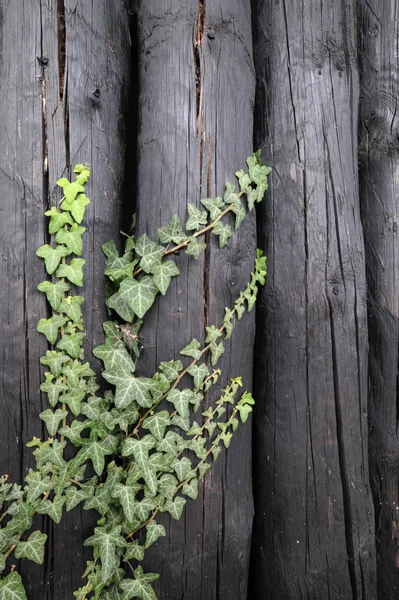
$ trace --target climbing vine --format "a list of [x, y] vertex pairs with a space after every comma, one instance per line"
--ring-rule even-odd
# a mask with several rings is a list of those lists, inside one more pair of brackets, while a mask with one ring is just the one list
[[[39, 320], [37, 330], [47, 338], [50, 348], [40, 360], [45, 369], [41, 391], [47, 396], [48, 406], [40, 415], [48, 434], [47, 439], [34, 438], [30, 443], [37, 467], [29, 470], [22, 485], [10, 482], [7, 474], [0, 477], [0, 571], [5, 574], [0, 581], [0, 600], [23, 600], [27, 598], [20, 574], [9, 565], [12, 555], [17, 559], [25, 558], [40, 564], [44, 561], [46, 534], [32, 528], [34, 514], [45, 514], [58, 524], [64, 512], [79, 506], [98, 513], [97, 527], [84, 544], [93, 548], [93, 560], [89, 561], [83, 577], [85, 583], [73, 594], [78, 600], [111, 598], [157, 600], [152, 584], [159, 574], [145, 572], [141, 566], [146, 550], [167, 533], [156, 517], [166, 511], [174, 519], [180, 518], [188, 499], [197, 499], [199, 480], [204, 477], [223, 447], [228, 448], [234, 431], [246, 421], [254, 403], [251, 393], [242, 390], [241, 377], [231, 378], [213, 406], [204, 409], [204, 394], [219, 381], [221, 372], [217, 365], [236, 324], [254, 306], [259, 287], [265, 283], [266, 259], [258, 249], [251, 279], [230, 308], [226, 308], [222, 322], [207, 327], [204, 342], [192, 338], [180, 352], [180, 356], [161, 363], [152, 378], [136, 374], [136, 363], [140, 353], [139, 332], [145, 315], [159, 294], [165, 295], [172, 279], [180, 274], [176, 253], [180, 249], [197, 260], [206, 248], [205, 232], [215, 234], [222, 249], [234, 233], [227, 213], [233, 213], [235, 230], [264, 195], [270, 169], [263, 165], [258, 152], [247, 159], [248, 170], [236, 172], [239, 185], [227, 181], [223, 197], [201, 199], [202, 209], [188, 203], [188, 216], [185, 226], [177, 216], [158, 230], [158, 241], [146, 236], [126, 235], [123, 252], [119, 253], [114, 241], [103, 245], [106, 258], [105, 274], [108, 278], [106, 302], [110, 319], [103, 324], [104, 343], [94, 348], [93, 354], [103, 362], [102, 378], [112, 386], [100, 395], [95, 371], [84, 360], [82, 307], [85, 298], [74, 291], [83, 285], [83, 220], [88, 200], [84, 189], [91, 173], [86, 165], [75, 165], [75, 181], [62, 178], [57, 183], [63, 190], [63, 198], [58, 208], [54, 206], [46, 212], [51, 243], [41, 246], [36, 253], [43, 261], [48, 277], [37, 286], [46, 296], [53, 315]], [[74, 449], [70, 460], [64, 455], [67, 444]]]

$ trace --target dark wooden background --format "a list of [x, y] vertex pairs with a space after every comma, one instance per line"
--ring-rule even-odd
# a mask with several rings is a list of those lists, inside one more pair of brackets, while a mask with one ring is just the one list
[[[102, 243], [128, 228], [132, 213], [137, 209], [139, 231], [152, 234], [177, 212], [184, 219], [187, 203], [220, 193], [253, 148], [261, 147], [266, 163], [273, 167], [267, 199], [257, 216], [257, 241], [254, 219], [250, 218], [223, 252], [211, 245], [200, 262], [178, 258], [185, 275], [176, 280], [158, 310], [151, 311], [143, 334], [142, 373], [151, 373], [158, 361], [173, 358], [181, 347], [219, 317], [248, 279], [256, 243], [268, 253], [269, 278], [258, 305], [256, 321], [251, 313], [222, 358], [225, 375], [242, 375], [247, 388], [253, 381], [257, 404], [252, 425], [239, 429], [231, 446], [204, 480], [198, 501], [188, 503], [181, 522], [164, 521], [168, 536], [148, 552], [145, 566], [161, 573], [157, 591], [161, 600], [252, 600], [263, 597], [279, 600], [395, 600], [399, 594], [398, 314], [399, 310], [398, 185], [398, 10], [394, 0], [306, 0], [300, 3], [283, 0], [97, 0], [0, 0], [0, 358], [0, 470], [20, 482], [33, 462], [25, 443], [42, 432], [38, 413], [46, 407], [40, 392], [39, 358], [47, 349], [35, 326], [47, 309], [35, 286], [44, 278], [42, 265], [33, 252], [47, 240], [43, 212], [60, 198], [54, 182], [78, 162], [89, 162], [93, 175], [87, 193], [93, 200], [86, 219], [85, 280], [87, 347], [100, 343], [104, 308]], [[30, 600], [65, 600], [79, 585], [88, 555], [81, 548], [93, 525], [91, 517], [75, 509], [56, 528], [44, 518], [39, 524], [49, 535], [45, 567], [20, 564]]]

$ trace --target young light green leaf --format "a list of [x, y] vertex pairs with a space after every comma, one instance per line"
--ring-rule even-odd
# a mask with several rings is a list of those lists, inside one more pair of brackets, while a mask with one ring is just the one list
[[188, 211], [188, 219], [186, 223], [186, 229], [190, 231], [191, 230], [199, 230], [201, 227], [201, 225], [206, 225], [207, 223], [208, 216], [206, 211], [201, 211], [192, 204], [188, 203], [187, 207]]
[[154, 283], [162, 294], [165, 295], [170, 283], [172, 277], [180, 274], [179, 269], [173, 261], [167, 260], [157, 265], [153, 270], [153, 281]]
[[62, 209], [70, 212], [77, 223], [81, 223], [84, 217], [85, 211], [86, 206], [91, 202], [84, 193], [80, 193], [72, 202], [68, 202], [64, 201], [61, 206]]
[[66, 224], [72, 225], [73, 221], [70, 215], [66, 212], [60, 213], [54, 205], [50, 210], [46, 211], [44, 214], [50, 217], [49, 228], [49, 232], [52, 236], [54, 234]]
[[78, 193], [84, 192], [84, 186], [77, 182], [71, 182], [66, 178], [61, 178], [56, 182], [59, 186], [63, 188], [65, 199], [68, 204], [74, 200]]
[[207, 198], [201, 199], [202, 205], [209, 211], [210, 215], [210, 219], [213, 221], [222, 214], [222, 210], [224, 209], [226, 205], [221, 197], [217, 197], [215, 198]]
[[201, 346], [200, 342], [196, 339], [194, 338], [191, 342], [180, 351], [180, 354], [194, 358], [195, 360], [199, 360], [200, 359], [202, 354], [201, 349], [200, 351]]
[[192, 237], [190, 240], [185, 251], [186, 254], [192, 256], [197, 260], [205, 249], [206, 249], [207, 244], [206, 243], [201, 241], [197, 238]]
[[154, 519], [147, 524], [146, 529], [146, 538], [145, 547], [146, 549], [156, 542], [159, 538], [166, 536], [166, 531], [162, 524], [158, 524]]
[[19, 541], [17, 544], [14, 552], [15, 558], [19, 559], [21, 558], [25, 558], [34, 562], [37, 564], [43, 564], [44, 560], [44, 546], [47, 539], [47, 535], [37, 530], [30, 534], [27, 541]]
[[51, 318], [47, 319], [43, 318], [39, 320], [37, 327], [37, 331], [41, 333], [46, 337], [47, 341], [51, 344], [55, 344], [58, 336], [59, 329], [64, 326], [67, 321], [67, 319], [59, 315], [55, 314]]
[[47, 244], [40, 247], [36, 252], [37, 256], [44, 259], [45, 263], [46, 270], [48, 274], [52, 274], [57, 268], [62, 258], [68, 256], [71, 252], [67, 247], [58, 245], [54, 248]]
[[63, 244], [73, 253], [78, 256], [81, 256], [83, 251], [82, 235], [86, 230], [86, 228], [78, 226], [75, 222], [70, 229], [61, 229], [57, 232], [55, 240], [59, 244]]
[[158, 235], [160, 240], [162, 244], [168, 244], [172, 242], [176, 244], [180, 244], [188, 239], [186, 234], [182, 230], [182, 224], [180, 219], [178, 216], [174, 216], [168, 225], [163, 227], [158, 228]]
[[64, 410], [58, 409], [54, 412], [50, 409], [47, 409], [39, 414], [40, 419], [44, 421], [48, 432], [50, 436], [55, 436], [62, 420], [68, 416], [68, 412]]
[[48, 301], [53, 310], [56, 311], [58, 310], [62, 299], [64, 295], [69, 289], [69, 284], [60, 280], [55, 283], [51, 283], [50, 281], [44, 281], [37, 286], [39, 291], [45, 293]]
[[56, 278], [66, 278], [72, 283], [79, 287], [83, 286], [83, 267], [86, 262], [84, 259], [78, 258], [73, 258], [69, 264], [60, 264], [57, 269], [56, 274]]

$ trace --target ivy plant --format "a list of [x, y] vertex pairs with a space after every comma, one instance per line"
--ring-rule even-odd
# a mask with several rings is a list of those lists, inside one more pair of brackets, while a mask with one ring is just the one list
[[165, 527], [157, 520], [160, 513], [168, 513], [174, 519], [180, 519], [187, 501], [197, 499], [199, 483], [223, 449], [228, 447], [239, 424], [246, 422], [254, 404], [251, 393], [243, 391], [241, 377], [231, 377], [213, 405], [204, 409], [204, 394], [220, 380], [221, 372], [217, 365], [236, 324], [254, 306], [259, 287], [265, 283], [266, 259], [258, 249], [250, 279], [231, 307], [227, 307], [222, 322], [206, 327], [204, 341], [193, 338], [180, 351], [180, 355], [160, 363], [152, 377], [141, 376], [135, 369], [141, 348], [138, 335], [145, 316], [159, 295], [165, 296], [172, 279], [180, 274], [176, 250], [182, 250], [197, 260], [206, 249], [205, 232], [213, 233], [222, 249], [254, 205], [263, 199], [270, 169], [263, 165], [258, 151], [247, 159], [248, 170], [235, 173], [239, 184], [227, 182], [223, 196], [201, 199], [201, 207], [189, 204], [186, 224], [177, 217], [158, 229], [158, 239], [153, 240], [147, 234], [126, 236], [122, 254], [113, 241], [104, 244], [105, 274], [108, 278], [106, 302], [110, 318], [103, 324], [104, 342], [92, 351], [103, 364], [102, 378], [111, 386], [100, 394], [96, 374], [84, 357], [83, 349], [84, 327], [82, 315], [84, 297], [75, 291], [83, 286], [84, 265], [82, 237], [86, 228], [81, 225], [89, 200], [84, 191], [91, 172], [85, 164], [75, 165], [75, 181], [62, 178], [57, 182], [64, 192], [61, 204], [46, 211], [51, 242], [40, 247], [36, 253], [44, 262], [47, 277], [37, 288], [45, 294], [52, 313], [38, 321], [37, 330], [46, 337], [49, 348], [40, 360], [45, 370], [41, 390], [47, 398], [48, 406], [39, 415], [47, 432], [46, 439], [35, 438], [27, 444], [33, 449], [36, 467], [29, 470], [22, 484], [11, 483], [7, 474], [0, 479], [0, 600], [25, 600], [27, 596], [20, 574], [9, 565], [11, 557], [27, 559], [39, 564], [43, 562], [47, 534], [32, 529], [34, 514], [44, 514], [58, 524], [64, 514], [79, 505], [98, 514], [97, 526], [84, 544], [93, 548], [93, 559], [87, 563], [83, 585], [73, 594], [78, 600], [111, 598], [157, 600], [152, 584], [160, 575], [144, 571], [141, 564], [148, 548], [166, 535]]

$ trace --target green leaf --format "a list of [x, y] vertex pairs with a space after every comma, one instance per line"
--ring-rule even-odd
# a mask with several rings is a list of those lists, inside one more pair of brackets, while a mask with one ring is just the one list
[[78, 359], [80, 356], [82, 344], [83, 343], [84, 333], [74, 333], [70, 335], [64, 335], [58, 342], [56, 346], [58, 349], [63, 350], [68, 353], [71, 358]]
[[100, 476], [103, 473], [105, 465], [105, 456], [113, 454], [113, 448], [108, 444], [106, 440], [100, 441], [91, 441], [84, 447], [79, 451], [80, 461], [84, 462], [90, 459], [92, 463], [95, 473]]
[[85, 188], [80, 183], [76, 182], [71, 182], [65, 178], [61, 178], [56, 182], [59, 186], [63, 188], [65, 199], [68, 204], [74, 200], [78, 193], [83, 192]]
[[211, 358], [211, 362], [212, 366], [215, 366], [218, 361], [220, 357], [224, 352], [225, 350], [224, 344], [222, 341], [219, 345], [214, 341], [213, 341], [210, 346]]
[[64, 404], [68, 405], [70, 410], [74, 416], [78, 416], [81, 412], [82, 401], [86, 395], [86, 391], [71, 391], [62, 395], [59, 400]]
[[16, 546], [14, 553], [16, 559], [25, 558], [34, 562], [37, 564], [43, 564], [44, 560], [44, 546], [47, 539], [47, 535], [37, 530], [30, 534], [27, 541], [19, 541]]
[[213, 325], [206, 327], [206, 329], [207, 335], [205, 341], [206, 343], [213, 342], [221, 336], [222, 336], [222, 332], [218, 328]]
[[69, 439], [72, 444], [76, 447], [82, 445], [83, 441], [80, 435], [82, 431], [89, 427], [88, 426], [87, 423], [77, 420], [73, 420], [71, 424], [68, 426], [63, 427], [58, 430], [59, 435], [61, 435]]
[[45, 372], [46, 381], [40, 385], [40, 390], [46, 393], [48, 397], [49, 404], [54, 408], [59, 400], [60, 393], [68, 389], [66, 384], [59, 378], [53, 382], [54, 378], [52, 372]]
[[138, 503], [135, 497], [136, 495], [136, 490], [132, 487], [119, 483], [117, 483], [113, 488], [111, 493], [113, 498], [118, 498], [122, 507], [124, 515], [128, 522], [132, 523], [135, 519], [136, 508]]
[[46, 355], [40, 358], [40, 363], [44, 365], [49, 367], [51, 373], [54, 377], [58, 377], [61, 374], [63, 366], [70, 361], [70, 358], [64, 354], [54, 350], [52, 351], [46, 351]]
[[105, 372], [104, 370], [103, 377], [110, 383], [116, 386], [115, 399], [115, 406], [118, 408], [126, 408], [131, 402], [136, 401], [142, 408], [150, 408], [153, 404], [153, 399], [151, 395], [151, 390], [153, 383], [151, 379], [145, 378], [137, 378], [133, 376], [120, 374], [114, 371]]
[[60, 263], [62, 258], [69, 255], [72, 252], [63, 246], [57, 246], [54, 248], [47, 244], [44, 246], [40, 246], [36, 251], [36, 256], [39, 256], [40, 258], [44, 258], [44, 265], [45, 263], [47, 273], [50, 275], [54, 272]]
[[178, 245], [187, 240], [187, 236], [182, 230], [182, 224], [180, 219], [178, 216], [174, 216], [168, 225], [163, 227], [158, 228], [158, 235], [161, 243], [166, 244], [173, 242]]
[[173, 360], [168, 362], [161, 362], [159, 368], [165, 375], [169, 382], [173, 382], [178, 376], [180, 371], [183, 369], [183, 365], [180, 360], [176, 361]]
[[39, 467], [44, 464], [49, 463], [58, 467], [63, 468], [65, 464], [65, 460], [63, 458], [63, 452], [66, 445], [66, 441], [60, 441], [56, 439], [48, 446], [42, 446], [36, 449], [33, 453], [37, 460], [37, 463]]
[[138, 598], [141, 600], [157, 600], [157, 597], [152, 587], [148, 582], [139, 580], [128, 579], [123, 580], [119, 585], [121, 590], [123, 591], [123, 595], [122, 600], [130, 600], [134, 598]]
[[79, 287], [83, 286], [83, 267], [86, 262], [84, 259], [79, 258], [75, 258], [71, 260], [70, 264], [60, 264], [56, 272], [56, 278], [66, 278], [72, 283]]
[[33, 502], [43, 494], [48, 491], [52, 490], [54, 485], [49, 476], [43, 476], [43, 474], [38, 471], [34, 471], [30, 468], [24, 480], [28, 483], [27, 490], [27, 494], [26, 498], [29, 503]]
[[108, 306], [116, 311], [121, 317], [127, 321], [132, 321], [135, 314], [141, 319], [152, 305], [158, 292], [157, 286], [155, 285], [151, 276], [145, 276], [139, 281], [126, 279], [121, 283], [120, 288], [117, 293], [111, 296], [108, 300]]
[[66, 489], [65, 494], [66, 500], [65, 507], [67, 512], [72, 510], [82, 502], [88, 498], [90, 494], [87, 490], [79, 488], [73, 486]]
[[169, 500], [165, 503], [164, 508], [165, 511], [169, 512], [173, 519], [178, 520], [181, 518], [185, 505], [187, 501], [183, 498], [181, 496], [177, 496], [173, 501]]
[[204, 380], [209, 374], [208, 367], [203, 363], [199, 365], [193, 365], [189, 368], [188, 373], [193, 377], [194, 383], [194, 389], [200, 389]]
[[167, 260], [157, 266], [153, 270], [153, 281], [154, 283], [162, 294], [165, 295], [168, 288], [170, 284], [171, 278], [180, 274], [180, 271], [174, 262]]
[[62, 209], [70, 212], [77, 223], [81, 223], [84, 217], [86, 207], [90, 202], [89, 198], [85, 194], [81, 193], [71, 202], [64, 201], [61, 206]]
[[84, 543], [84, 545], [98, 546], [102, 566], [101, 575], [101, 579], [104, 583], [112, 576], [116, 569], [115, 552], [117, 548], [123, 548], [126, 546], [126, 542], [121, 533], [121, 525], [114, 526], [108, 533], [103, 527], [96, 527], [94, 530], [94, 535], [87, 539]]
[[171, 500], [177, 492], [178, 488], [178, 482], [175, 476], [169, 474], [165, 474], [160, 478], [159, 483], [158, 489], [160, 494], [161, 492], [166, 498]]
[[227, 245], [228, 240], [232, 235], [232, 231], [230, 225], [226, 224], [221, 223], [223, 222], [218, 221], [212, 230], [215, 235], [219, 236], [219, 244], [220, 248], [222, 248]]
[[[245, 218], [246, 214], [245, 208], [240, 200], [236, 202], [232, 203], [232, 211], [235, 215], [236, 216], [235, 223], [235, 229], [238, 229], [241, 224]], [[221, 239], [218, 241], [221, 242]]]
[[48, 432], [51, 437], [56, 435], [57, 431], [62, 420], [67, 417], [68, 411], [57, 409], [54, 413], [51, 409], [47, 409], [39, 414], [40, 419], [44, 421]]
[[199, 463], [198, 469], [199, 473], [199, 478], [202, 479], [210, 468], [211, 468], [211, 464], [210, 464], [206, 462], [201, 462], [203, 463]]
[[129, 375], [135, 371], [135, 365], [123, 342], [120, 341], [115, 345], [105, 344], [98, 346], [93, 349], [93, 355], [103, 361], [105, 370], [108, 371], [113, 371], [117, 374], [124, 375]]
[[[4, 579], [0, 581], [0, 600], [27, 600], [26, 593], [22, 581], [21, 576], [15, 570], [7, 575]], [[147, 599], [145, 600], [156, 600], [156, 595]]]
[[166, 427], [170, 425], [170, 417], [168, 412], [164, 410], [156, 413], [152, 416], [147, 417], [142, 423], [142, 427], [149, 430], [154, 437], [158, 440], [162, 440], [165, 434]]
[[57, 281], [56, 283], [52, 283], [48, 281], [44, 281], [37, 286], [39, 291], [45, 293], [48, 301], [53, 310], [56, 311], [58, 310], [62, 299], [64, 295], [69, 289], [69, 285], [65, 282], [61, 281]]
[[161, 262], [165, 251], [164, 247], [159, 245], [154, 242], [144, 233], [136, 242], [136, 251], [138, 255], [142, 257], [140, 262], [140, 266], [146, 273], [150, 273], [154, 272], [155, 267], [157, 267]]
[[[127, 544], [123, 557], [124, 561], [136, 560], [140, 562], [144, 559], [145, 548], [140, 544], [138, 540], [134, 540], [133, 542]], [[145, 520], [143, 518], [143, 523]]]
[[146, 538], [145, 547], [146, 549], [156, 542], [159, 538], [166, 536], [166, 532], [164, 526], [157, 523], [154, 519], [147, 524], [146, 529]]
[[78, 226], [75, 222], [68, 231], [68, 229], [61, 229], [57, 232], [56, 236], [55, 241], [60, 244], [64, 244], [71, 252], [78, 256], [81, 256], [83, 251], [82, 235], [86, 230], [86, 228]]
[[67, 315], [74, 323], [78, 323], [82, 316], [81, 305], [84, 301], [84, 296], [68, 296], [62, 300], [58, 308], [59, 312]]
[[195, 500], [197, 498], [198, 494], [198, 481], [195, 477], [189, 481], [190, 482], [184, 484], [182, 488], [182, 493], [191, 498]]
[[54, 205], [50, 210], [46, 211], [44, 214], [50, 217], [49, 228], [49, 232], [51, 235], [54, 234], [66, 224], [72, 225], [73, 221], [70, 215], [66, 212], [60, 213]]
[[224, 209], [226, 205], [221, 197], [217, 197], [213, 199], [211, 198], [207, 198], [201, 199], [201, 202], [205, 208], [209, 211], [210, 215], [210, 219], [213, 221], [222, 214], [222, 210]]
[[43, 334], [46, 338], [49, 343], [53, 345], [56, 341], [58, 336], [59, 329], [64, 326], [67, 321], [67, 319], [55, 313], [51, 318], [47, 319], [43, 318], [39, 320], [37, 327], [37, 331]]
[[148, 461], [148, 454], [151, 449], [155, 448], [157, 440], [154, 436], [148, 434], [140, 439], [128, 438], [124, 440], [122, 447], [122, 456], [126, 457], [133, 455], [135, 460], [140, 466], [144, 464]]
[[186, 457], [180, 458], [182, 459], [175, 458], [171, 465], [175, 472], [180, 482], [184, 481], [188, 476], [192, 470], [192, 463], [190, 459]]
[[180, 435], [173, 431], [168, 431], [163, 439], [158, 443], [156, 447], [157, 451], [161, 451], [171, 455], [176, 456], [181, 450], [184, 446], [184, 441]]
[[54, 522], [58, 524], [61, 522], [63, 506], [65, 502], [65, 497], [58, 494], [51, 500], [42, 500], [36, 508], [36, 512], [40, 514], [47, 514]]
[[235, 174], [238, 179], [240, 188], [241, 191], [245, 190], [246, 191], [250, 189], [251, 189], [251, 185], [252, 181], [248, 174], [243, 171], [244, 170], [240, 170], [235, 173]]
[[193, 394], [192, 390], [186, 389], [182, 391], [176, 389], [172, 389], [167, 395], [166, 400], [172, 404], [178, 412], [181, 417], [185, 418], [189, 418], [189, 405], [192, 398]]
[[157, 504], [153, 498], [143, 498], [136, 507], [136, 512], [137, 516], [143, 524], [149, 517], [149, 513], [157, 507]]
[[191, 342], [180, 351], [180, 354], [194, 358], [195, 360], [199, 360], [200, 359], [202, 354], [201, 349], [200, 351], [201, 346], [200, 342], [196, 339], [194, 338]]
[[220, 434], [220, 439], [223, 441], [225, 448], [228, 448], [230, 444], [232, 436], [232, 433], [230, 432], [224, 432]]
[[192, 256], [196, 259], [198, 259], [202, 253], [206, 248], [207, 244], [206, 243], [201, 241], [194, 237], [190, 239], [190, 240], [185, 251], [186, 254]]
[[206, 211], [201, 211], [191, 204], [189, 202], [187, 206], [188, 212], [188, 219], [186, 223], [186, 229], [190, 231], [191, 230], [199, 230], [201, 227], [201, 225], [206, 225], [207, 223], [208, 216]]
[[228, 204], [239, 202], [239, 196], [236, 192], [236, 185], [230, 182], [226, 182], [226, 190], [223, 198], [225, 203]]

